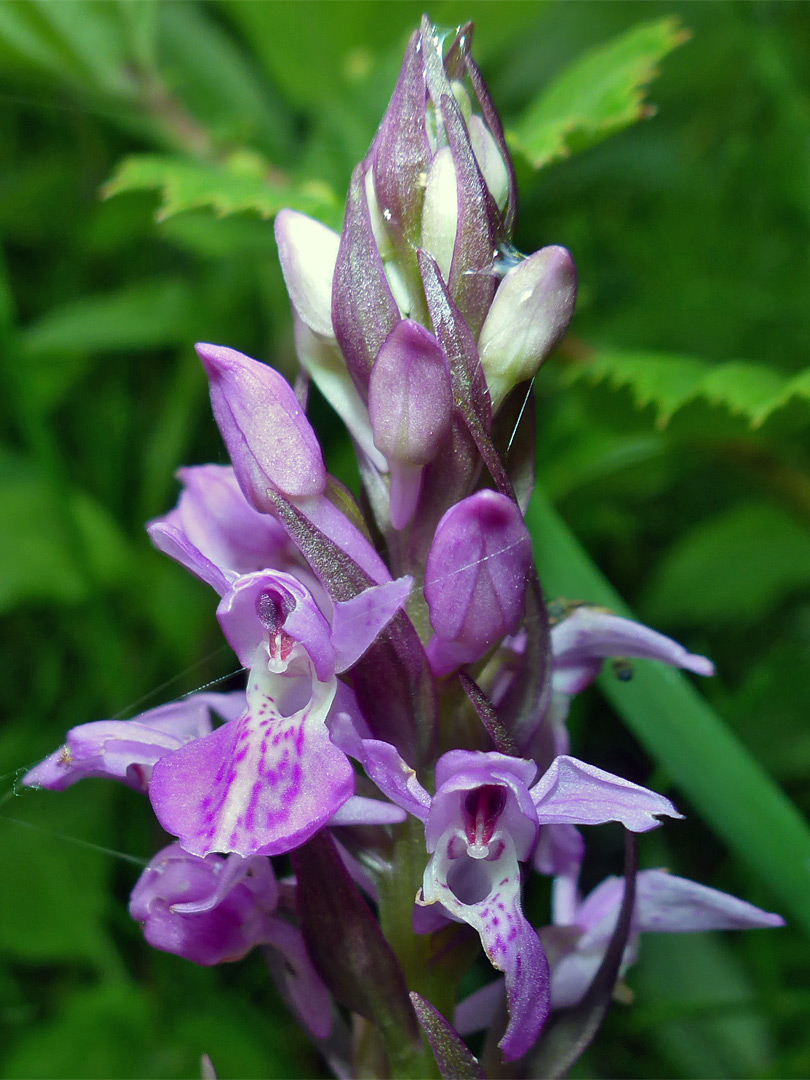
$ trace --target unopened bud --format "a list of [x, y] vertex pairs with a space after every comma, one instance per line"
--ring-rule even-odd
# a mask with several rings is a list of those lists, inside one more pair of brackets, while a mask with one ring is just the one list
[[515, 385], [534, 376], [542, 362], [564, 334], [573, 313], [576, 294], [576, 272], [572, 258], [566, 249], [558, 246], [549, 246], [538, 251], [511, 269], [501, 281], [479, 336], [479, 351], [495, 411]]
[[435, 636], [428, 645], [428, 656], [437, 675], [447, 674], [460, 664], [473, 662], [479, 659], [504, 636], [517, 630], [524, 615], [526, 587], [532, 561], [531, 542], [519, 508], [504, 495], [485, 488], [450, 508], [440, 522], [427, 561], [424, 592]]
[[319, 222], [299, 212], [284, 208], [276, 217], [275, 232], [283, 275], [292, 306], [305, 324], [318, 335], [334, 338], [331, 311], [333, 278], [340, 239], [339, 235]]
[[257, 509], [268, 509], [267, 490], [272, 489], [292, 498], [321, 495], [326, 485], [326, 471], [319, 443], [291, 387], [275, 370], [232, 349], [200, 343], [196, 348], [209, 377], [213, 411], [242, 490]]
[[422, 467], [431, 461], [449, 430], [453, 407], [448, 359], [432, 334], [419, 324], [409, 320], [402, 320], [389, 335], [381, 348], [372, 370], [369, 391], [369, 409], [376, 448], [387, 458], [391, 472], [391, 520], [395, 528], [403, 528], [412, 516], [419, 493]]

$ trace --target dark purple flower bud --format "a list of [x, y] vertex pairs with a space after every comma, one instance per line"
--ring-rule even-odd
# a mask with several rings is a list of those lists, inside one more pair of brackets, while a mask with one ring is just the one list
[[349, 371], [361, 395], [366, 399], [371, 368], [383, 342], [400, 318], [400, 311], [390, 289], [375, 235], [366, 190], [366, 174], [362, 163], [355, 168], [348, 195], [344, 224], [335, 269], [332, 298], [332, 323]]
[[403, 320], [395, 327], [382, 346], [372, 371], [369, 389], [369, 407], [375, 445], [386, 457], [391, 473], [390, 503], [391, 521], [395, 528], [402, 528], [410, 521], [419, 495], [422, 467], [430, 461], [449, 432], [453, 409], [449, 364], [447, 358], [435, 338], [425, 328], [410, 320]]
[[452, 507], [441, 520], [427, 560], [425, 594], [435, 635], [428, 647], [428, 655], [435, 672], [443, 676], [459, 665], [477, 660], [504, 636], [517, 630], [524, 613], [525, 591], [532, 561], [531, 542], [518, 507], [504, 495], [487, 489], [478, 492]]
[[321, 495], [326, 487], [326, 471], [318, 441], [291, 387], [276, 371], [230, 348], [200, 343], [196, 348], [209, 377], [213, 411], [241, 487], [252, 503], [260, 510], [269, 509], [267, 490], [272, 489], [292, 498]]
[[480, 333], [478, 346], [492, 401], [493, 411], [497, 409], [511, 389], [518, 383], [534, 376], [542, 362], [564, 334], [573, 313], [577, 283], [575, 268], [569, 252], [560, 246], [549, 246], [538, 251], [509, 270], [500, 284]]
[[405, 236], [416, 242], [427, 173], [431, 157], [431, 151], [426, 122], [427, 92], [424, 69], [424, 52], [419, 31], [415, 31], [409, 42], [397, 84], [369, 156], [372, 162], [378, 203], [384, 216], [402, 230]]

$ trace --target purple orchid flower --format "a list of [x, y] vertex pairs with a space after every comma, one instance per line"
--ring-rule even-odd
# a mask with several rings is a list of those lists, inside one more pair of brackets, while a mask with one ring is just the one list
[[204, 859], [187, 853], [175, 842], [155, 855], [132, 891], [129, 908], [132, 918], [141, 923], [146, 940], [155, 948], [176, 954], [204, 967], [241, 959], [256, 946], [267, 945], [281, 953], [285, 962], [277, 968], [285, 973], [281, 990], [303, 1022], [317, 1038], [325, 1038], [331, 1029], [331, 997], [311, 963], [300, 931], [278, 911], [280, 892], [269, 859], [210, 854]]
[[584, 605], [576, 608], [552, 628], [553, 686], [556, 691], [572, 696], [584, 690], [598, 676], [604, 657], [628, 657], [654, 659], [706, 676], [714, 675], [714, 665], [707, 658], [692, 654], [671, 639], [647, 627], [604, 610]]
[[[614, 930], [623, 898], [624, 879], [614, 876], [606, 879], [582, 901], [568, 881], [555, 882], [554, 901], [554, 925], [540, 929], [539, 934], [550, 963], [551, 1009], [572, 1007], [580, 1002], [599, 969]], [[637, 959], [640, 935], [647, 932], [680, 933], [779, 927], [785, 924], [780, 915], [767, 912], [736, 897], [671, 874], [663, 869], [640, 871], [636, 879], [636, 895], [631, 930], [620, 967], [620, 978]], [[462, 1001], [454, 1012], [454, 1025], [463, 1036], [487, 1028], [499, 1011], [505, 992], [503, 980], [496, 980]]]
[[[241, 716], [160, 761], [153, 772], [149, 795], [160, 823], [190, 852], [203, 857], [211, 852], [236, 852], [243, 856], [282, 853], [301, 844], [332, 818], [354, 793], [354, 775], [346, 755], [332, 742], [326, 723], [338, 686], [336, 675], [353, 665], [404, 602], [413, 583], [409, 577], [368, 589], [348, 602], [336, 604], [329, 622], [305, 587], [289, 574], [266, 571], [240, 577], [219, 605], [218, 615], [225, 634], [243, 664], [250, 669], [246, 709]], [[391, 821], [390, 808], [378, 803], [366, 808], [365, 822]]]
[[211, 711], [229, 722], [244, 711], [245, 701], [244, 691], [226, 694], [208, 693], [193, 694], [176, 702], [149, 710], [130, 720], [103, 720], [80, 725], [68, 731], [64, 745], [28, 772], [22, 780], [28, 786], [62, 790], [83, 778], [104, 777], [119, 780], [137, 790], [145, 792], [155, 763], [163, 756], [209, 734], [212, 730]]
[[[637, 960], [640, 934], [650, 932], [680, 933], [777, 927], [785, 925], [782, 918], [735, 897], [660, 869], [640, 871], [636, 881], [636, 896], [631, 933], [623, 958], [620, 976]], [[575, 1005], [586, 991], [601, 962], [617, 920], [624, 889], [623, 878], [611, 877], [606, 879], [582, 901], [569, 889], [555, 890], [553, 915], [554, 925], [541, 931], [541, 937], [552, 960], [552, 1009]]]
[[[632, 658], [652, 659], [705, 676], [714, 675], [714, 664], [705, 657], [690, 653], [676, 641], [639, 623], [616, 615], [606, 609], [579, 604], [568, 611], [551, 628], [552, 677], [550, 706], [539, 727], [536, 720], [514, 734], [523, 752], [543, 763], [569, 751], [570, 745], [566, 724], [572, 698], [586, 689], [598, 677], [605, 659], [613, 657], [625, 661]], [[507, 659], [495, 677], [490, 693], [491, 698], [496, 704], [502, 700], [514, 675], [514, 664]], [[520, 657], [525, 647], [525, 633], [521, 631], [504, 642], [506, 658], [510, 652]], [[633, 674], [628, 665], [619, 669], [620, 678]]]
[[559, 757], [535, 784], [536, 763], [498, 753], [457, 750], [441, 755], [435, 770], [436, 793], [432, 798], [391, 745], [359, 737], [345, 714], [333, 721], [333, 738], [362, 763], [368, 775], [389, 799], [425, 823], [427, 849], [430, 854], [417, 904], [421, 906], [440, 905], [441, 914], [474, 927], [492, 965], [505, 973], [510, 1022], [499, 1045], [507, 1061], [521, 1057], [535, 1042], [550, 1010], [548, 964], [538, 937], [522, 913], [520, 864], [527, 862], [535, 848], [539, 827], [621, 821], [630, 831], [645, 831], [659, 826], [658, 815], [680, 817], [669, 799], [571, 757]]

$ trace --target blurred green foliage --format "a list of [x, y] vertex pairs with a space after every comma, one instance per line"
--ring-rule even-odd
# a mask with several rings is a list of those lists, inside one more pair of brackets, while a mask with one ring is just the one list
[[[105, 716], [126, 716], [236, 672], [205, 589], [148, 548], [142, 522], [172, 505], [178, 464], [223, 459], [192, 342], [224, 342], [294, 372], [291, 325], [269, 220], [278, 207], [292, 204], [337, 226], [351, 167], [365, 153], [393, 85], [404, 40], [422, 13], [422, 3], [6, 0], [0, 3], [0, 611], [4, 617], [2, 832], [6, 866], [0, 894], [0, 1068], [6, 1077], [192, 1077], [206, 1051], [223, 1077], [321, 1075], [318, 1060], [286, 1018], [258, 957], [212, 972], [147, 949], [125, 911], [138, 868], [163, 842], [142, 797], [99, 781], [59, 795], [18, 789], [18, 774], [59, 744], [68, 726]], [[760, 762], [805, 815], [810, 805], [810, 195], [810, 7], [798, 3], [440, 2], [427, 6], [439, 25], [476, 20], [476, 51], [517, 155], [522, 194], [517, 239], [522, 250], [563, 242], [577, 259], [582, 290], [572, 331], [537, 380], [542, 490], [635, 612], [716, 659], [718, 678], [699, 685], [723, 723], [688, 694], [665, 728], [692, 740], [680, 758], [655, 736], [657, 673], [639, 670], [640, 717], [609, 681], [576, 704], [574, 750], [596, 763], [670, 791], [689, 819], [644, 839], [642, 857], [774, 909], [801, 890], [801, 827], [773, 842], [788, 854], [765, 874], [756, 869], [782, 805], [764, 778], [753, 803], [733, 779]], [[630, 981], [639, 1003], [613, 1009], [601, 1038], [575, 1070], [580, 1077], [802, 1077], [810, 1073], [810, 951], [798, 921], [783, 932], [648, 940]], [[313, 414], [336, 472], [347, 457], [329, 407], [315, 400]], [[599, 580], [572, 556], [553, 568], [564, 589]], [[609, 837], [593, 857], [592, 877], [617, 869]], [[745, 839], [760, 819], [759, 853], [734, 845], [735, 813]], [[712, 804], [713, 836], [698, 814]]]

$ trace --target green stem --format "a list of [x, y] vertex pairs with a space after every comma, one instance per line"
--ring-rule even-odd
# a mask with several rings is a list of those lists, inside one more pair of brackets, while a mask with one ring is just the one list
[[[424, 828], [421, 822], [410, 816], [401, 828], [401, 835], [396, 843], [390, 873], [379, 882], [379, 909], [382, 928], [402, 967], [409, 990], [417, 990], [447, 1016], [452, 1009], [454, 987], [436, 966], [431, 965], [430, 936], [415, 934], [412, 927], [412, 915], [414, 899], [421, 885], [426, 859]], [[431, 1052], [424, 1040], [419, 1048], [409, 1044], [400, 1048], [388, 1048], [393, 1077], [438, 1077], [438, 1072]]]

